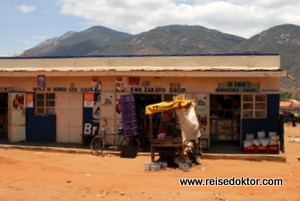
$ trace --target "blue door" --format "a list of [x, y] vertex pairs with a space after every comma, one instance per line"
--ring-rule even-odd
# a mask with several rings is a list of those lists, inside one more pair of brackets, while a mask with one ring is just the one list
[[[43, 142], [56, 142], [56, 115], [36, 115], [35, 112], [35, 108], [33, 103], [33, 101], [31, 106], [28, 105], [26, 109], [26, 141]], [[32, 96], [35, 94], [31, 93], [26, 93], [28, 94], [32, 94]]]

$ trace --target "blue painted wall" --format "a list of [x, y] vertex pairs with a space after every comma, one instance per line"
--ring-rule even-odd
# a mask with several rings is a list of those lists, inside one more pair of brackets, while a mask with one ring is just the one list
[[279, 129], [279, 119], [278, 121], [279, 115], [279, 103], [280, 99], [279, 94], [270, 94], [272, 95], [267, 95], [267, 118], [265, 119], [242, 119], [242, 136], [244, 141], [245, 139], [246, 134], [251, 133], [255, 134], [255, 138], [257, 138], [257, 132], [263, 130], [266, 132], [266, 137], [268, 137], [268, 133], [269, 131], [273, 131], [278, 133]]

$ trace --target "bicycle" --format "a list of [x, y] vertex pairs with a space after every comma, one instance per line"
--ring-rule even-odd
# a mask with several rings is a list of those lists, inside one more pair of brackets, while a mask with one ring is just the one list
[[[100, 134], [95, 136], [92, 140], [90, 146], [91, 154], [97, 156], [101, 155], [102, 154], [104, 149], [105, 149], [105, 141], [108, 141], [111, 145], [112, 143], [112, 148], [115, 150], [122, 150], [125, 148], [130, 147], [135, 149], [138, 151], [140, 147], [140, 143], [138, 139], [134, 136], [124, 136], [123, 130], [119, 130], [117, 131], [119, 132], [115, 133], [113, 127], [107, 127], [107, 122], [105, 118], [104, 121], [104, 125]], [[111, 140], [111, 139], [107, 137], [109, 135], [116, 135], [117, 140]], [[110, 130], [110, 133], [108, 134], [107, 130]]]

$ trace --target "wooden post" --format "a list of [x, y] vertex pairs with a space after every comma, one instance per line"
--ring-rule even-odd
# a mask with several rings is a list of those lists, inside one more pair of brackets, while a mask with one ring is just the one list
[[[149, 125], [150, 123], [149, 127], [150, 131], [149, 129], [150, 139], [153, 139], [153, 126], [152, 115], [149, 115]], [[150, 142], [150, 146], [151, 158], [152, 163], [154, 160], [154, 147], [152, 146], [152, 142]]]
[[150, 131], [149, 130], [150, 138], [151, 139], [153, 139], [153, 126], [152, 115], [149, 115], [149, 125], [150, 123], [149, 127]]

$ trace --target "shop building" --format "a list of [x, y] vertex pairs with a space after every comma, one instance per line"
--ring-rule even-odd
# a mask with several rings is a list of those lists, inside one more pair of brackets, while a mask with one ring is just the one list
[[[82, 134], [96, 134], [100, 131], [99, 120], [103, 118], [107, 119], [108, 126], [116, 130], [120, 126], [122, 117], [119, 100], [121, 95], [134, 94], [137, 112], [138, 127], [142, 144], [146, 147], [149, 130], [147, 118], [144, 114], [145, 105], [166, 101], [172, 101], [174, 96], [184, 94], [186, 98], [195, 100], [197, 104], [196, 112], [198, 116], [204, 147], [210, 147], [211, 143], [220, 142], [232, 142], [232, 146], [242, 146], [247, 133], [255, 133], [262, 130], [269, 132], [278, 132], [279, 127], [278, 122], [280, 78], [287, 76], [287, 72], [280, 70], [280, 56], [276, 54], [223, 54], [221, 55], [159, 55], [107, 56], [63, 57], [28, 57], [0, 58], [0, 137], [6, 139], [10, 142], [27, 141], [59, 142], [68, 143], [82, 143]], [[154, 132], [161, 128], [162, 123], [169, 120], [161, 114], [153, 117]]]

